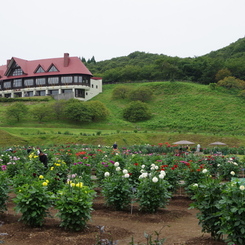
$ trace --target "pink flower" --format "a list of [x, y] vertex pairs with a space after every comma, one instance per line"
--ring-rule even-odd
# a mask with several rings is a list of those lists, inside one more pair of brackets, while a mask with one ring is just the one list
[[7, 170], [7, 166], [6, 165], [2, 165], [1, 167], [2, 171], [3, 171]]

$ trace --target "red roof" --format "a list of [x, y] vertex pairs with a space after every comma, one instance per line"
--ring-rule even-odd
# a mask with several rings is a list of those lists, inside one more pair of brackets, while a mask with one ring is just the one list
[[[5, 74], [8, 68], [7, 65], [0, 66], [0, 80], [4, 79], [28, 77], [44, 76], [57, 75], [81, 74], [89, 75], [92, 76], [92, 74], [82, 62], [78, 57], [69, 57], [69, 54], [68, 57], [69, 61], [68, 66], [64, 66], [64, 57], [60, 58], [56, 58], [37, 60], [29, 61], [22, 59], [14, 57], [12, 58], [10, 62], [15, 61], [21, 68], [24, 73], [23, 75], [17, 76], [12, 77], [10, 76], [7, 77]], [[48, 72], [48, 69], [53, 65], [56, 67], [58, 71], [56, 72]], [[45, 72], [39, 73], [35, 73], [39, 66], [43, 68]]]

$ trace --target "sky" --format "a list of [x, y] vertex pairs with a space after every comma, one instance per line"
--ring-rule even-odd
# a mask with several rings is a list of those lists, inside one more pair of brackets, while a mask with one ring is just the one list
[[135, 51], [181, 57], [192, 57], [201, 56], [225, 47], [241, 38], [245, 37], [245, 0], [115, 0], [43, 0], [39, 1], [31, 0], [13, 0], [9, 1], [2, 1], [0, 13], [0, 65], [6, 64], [7, 60], [15, 57], [30, 60], [63, 57], [64, 53], [68, 53], [72, 56], [89, 59], [94, 56], [96, 61], [108, 60], [117, 57], [126, 56]]

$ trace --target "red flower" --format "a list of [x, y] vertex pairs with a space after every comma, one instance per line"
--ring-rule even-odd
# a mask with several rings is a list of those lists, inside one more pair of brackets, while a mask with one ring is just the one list
[[135, 167], [136, 166], [140, 165], [138, 163], [134, 163]]

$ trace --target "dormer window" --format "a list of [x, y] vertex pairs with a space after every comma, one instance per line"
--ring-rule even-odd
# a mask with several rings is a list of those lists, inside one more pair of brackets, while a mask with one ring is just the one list
[[58, 72], [57, 68], [53, 65], [48, 69], [48, 72]]
[[39, 66], [35, 73], [41, 73], [45, 72], [43, 68], [40, 66]]
[[18, 76], [23, 75], [23, 72], [21, 68], [20, 67], [20, 66], [16, 65], [18, 64], [15, 64], [12, 69], [10, 75], [11, 76]]

